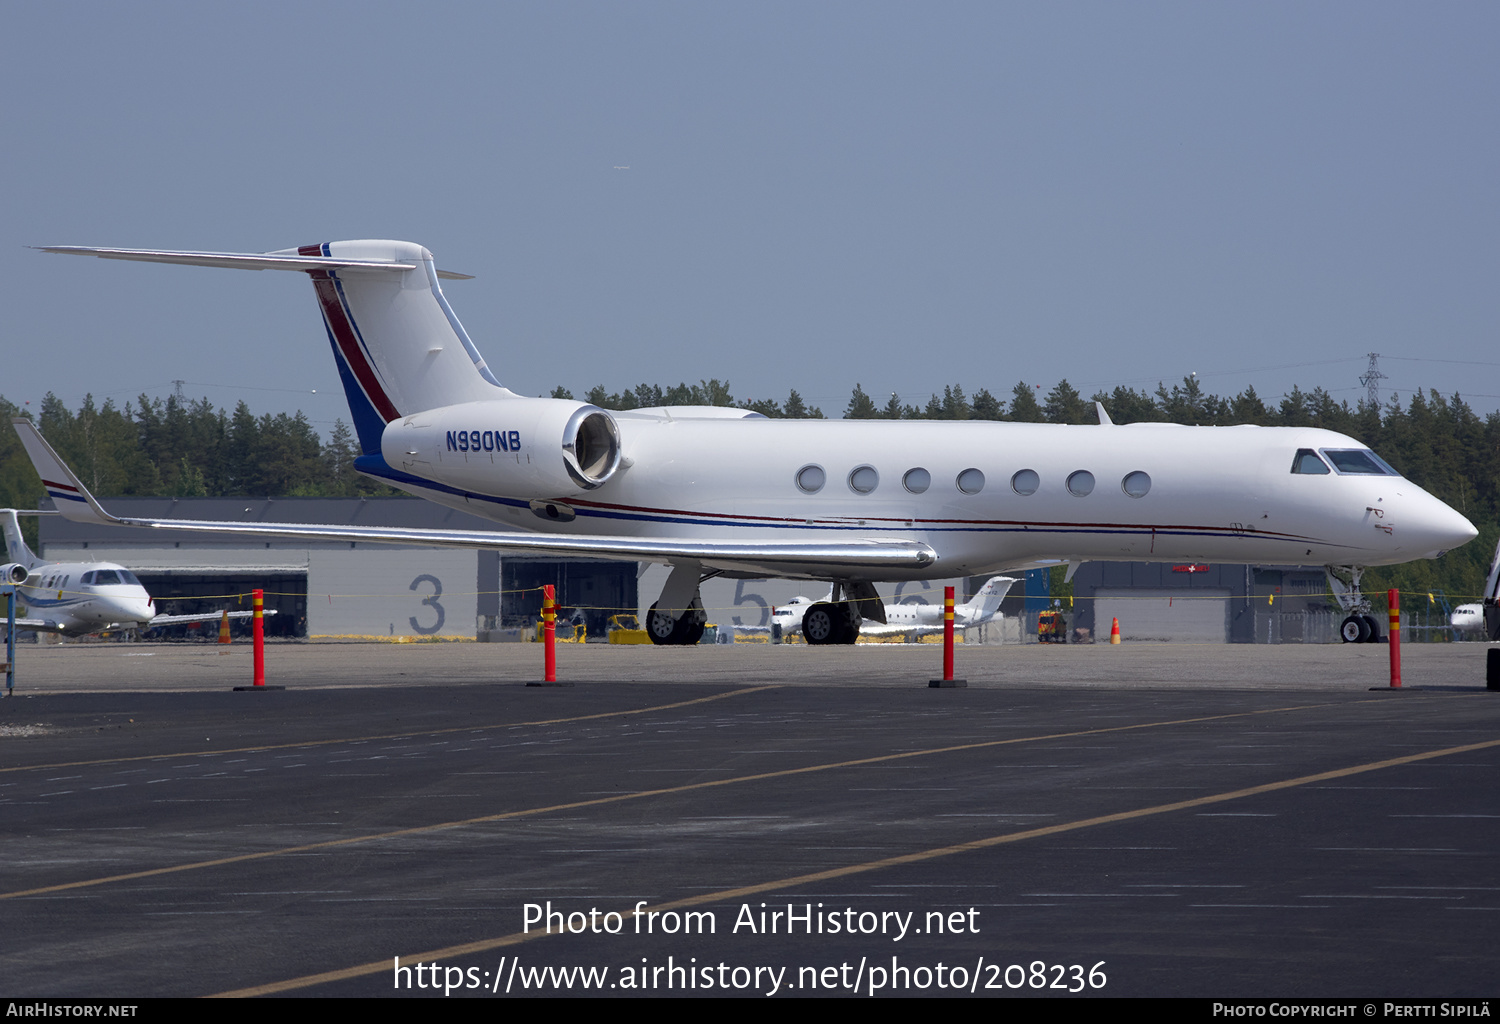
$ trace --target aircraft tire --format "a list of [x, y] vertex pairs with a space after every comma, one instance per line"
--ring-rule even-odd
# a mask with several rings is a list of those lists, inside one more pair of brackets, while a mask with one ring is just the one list
[[[645, 628], [653, 645], [686, 645], [697, 642], [703, 634], [703, 625], [690, 611], [672, 623], [666, 616], [657, 614], [657, 604], [653, 602], [646, 617]], [[697, 631], [696, 635], [689, 639], [693, 632], [695, 626]]]
[[1368, 634], [1362, 642], [1376, 643], [1380, 643], [1382, 639], [1377, 620], [1372, 615], [1361, 615], [1360, 617], [1364, 622], [1368, 629]]
[[838, 643], [841, 632], [841, 616], [835, 606], [826, 602], [818, 602], [809, 607], [803, 618], [802, 631], [806, 642], [811, 645], [822, 645]]
[[1350, 615], [1343, 620], [1340, 629], [1341, 640], [1346, 643], [1363, 643], [1369, 641], [1371, 625], [1362, 616]]

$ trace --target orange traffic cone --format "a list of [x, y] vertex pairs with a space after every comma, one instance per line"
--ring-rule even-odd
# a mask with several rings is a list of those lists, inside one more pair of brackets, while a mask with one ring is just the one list
[[1110, 637], [1110, 644], [1117, 645], [1121, 643], [1120, 630], [1117, 616], [1112, 621]]
[[229, 619], [228, 609], [225, 609], [222, 615], [219, 629], [218, 644], [227, 645], [231, 643]]

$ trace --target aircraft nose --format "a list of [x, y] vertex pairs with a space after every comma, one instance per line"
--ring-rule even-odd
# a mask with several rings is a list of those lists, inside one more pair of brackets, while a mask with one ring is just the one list
[[1406, 524], [1408, 534], [1415, 534], [1416, 541], [1415, 546], [1421, 550], [1419, 557], [1435, 558], [1447, 551], [1461, 546], [1478, 537], [1478, 530], [1466, 517], [1440, 500], [1430, 495], [1424, 495], [1428, 499], [1415, 510], [1415, 521]]
[[148, 623], [155, 615], [147, 599], [123, 598], [117, 598], [112, 603], [114, 607], [114, 617], [121, 622], [134, 622], [142, 624]]

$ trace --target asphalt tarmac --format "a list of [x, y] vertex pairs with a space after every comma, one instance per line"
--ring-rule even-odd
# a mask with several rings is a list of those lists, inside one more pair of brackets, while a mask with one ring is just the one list
[[250, 674], [247, 648], [99, 644], [21, 648], [17, 695], [0, 703], [0, 825], [4, 854], [0, 931], [5, 996], [126, 998], [231, 994], [517, 998], [523, 995], [891, 995], [1455, 998], [1498, 994], [1500, 694], [1484, 691], [1484, 644], [1407, 645], [1402, 692], [1383, 691], [1388, 648], [1135, 645], [972, 647], [957, 652], [968, 689], [928, 689], [941, 664], [938, 647], [737, 645], [689, 650], [563, 646], [558, 671], [573, 687], [535, 688], [541, 651], [533, 645], [287, 644], [268, 649], [268, 675], [284, 692], [234, 693]]

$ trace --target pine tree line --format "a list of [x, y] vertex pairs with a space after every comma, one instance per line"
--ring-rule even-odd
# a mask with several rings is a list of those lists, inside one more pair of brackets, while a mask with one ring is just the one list
[[[101, 408], [89, 395], [75, 414], [49, 392], [36, 419], [45, 437], [92, 491], [101, 496], [133, 495], [194, 497], [227, 495], [318, 497], [387, 495], [399, 493], [353, 471], [353, 460], [359, 452], [351, 429], [339, 420], [325, 443], [302, 413], [254, 416], [243, 401], [230, 413], [207, 400], [187, 401], [141, 398], [120, 408], [107, 400]], [[0, 507], [34, 508], [45, 493], [13, 430], [0, 430]], [[31, 416], [0, 397], [0, 414]]]

